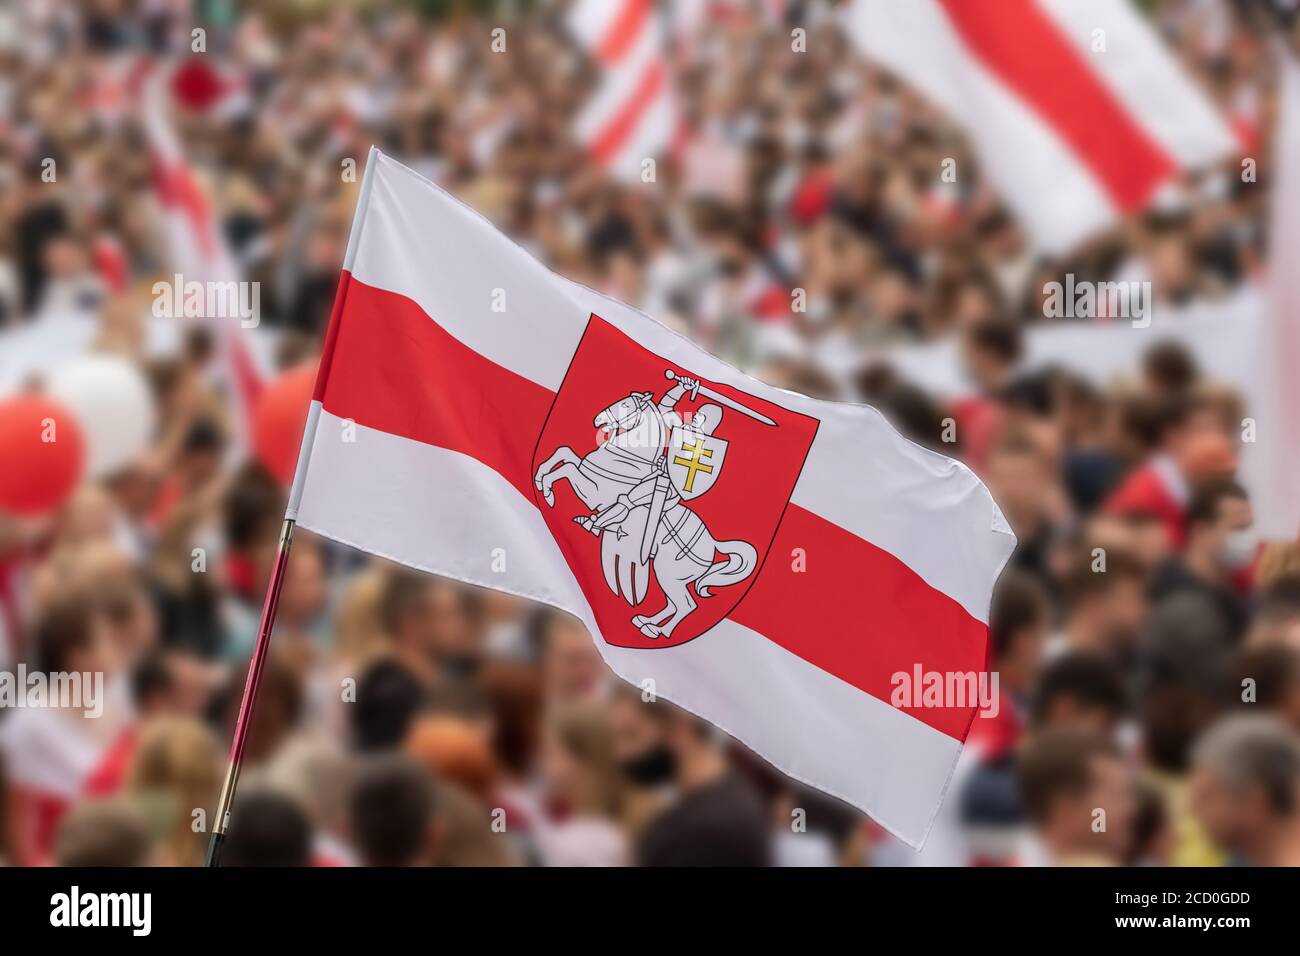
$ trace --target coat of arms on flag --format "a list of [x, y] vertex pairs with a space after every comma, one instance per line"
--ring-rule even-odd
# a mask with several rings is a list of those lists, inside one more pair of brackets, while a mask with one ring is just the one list
[[740, 604], [766, 556], [817, 430], [817, 420], [717, 383], [708, 383], [648, 350], [598, 316], [592, 314], [546, 420], [534, 456], [534, 489], [538, 506], [593, 609], [606, 642], [626, 647], [675, 647], [707, 632]]

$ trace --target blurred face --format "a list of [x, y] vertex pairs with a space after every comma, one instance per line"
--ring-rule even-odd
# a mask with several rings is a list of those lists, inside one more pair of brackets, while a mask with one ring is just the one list
[[1252, 837], [1266, 817], [1266, 811], [1257, 794], [1228, 787], [1210, 767], [1196, 767], [1191, 777], [1189, 793], [1189, 807], [1213, 843], [1230, 852], [1241, 852], [1250, 846]]
[[1113, 710], [1090, 703], [1075, 695], [1066, 693], [1060, 695], [1053, 700], [1043, 716], [1043, 728], [1067, 728], [1084, 730], [1102, 737], [1112, 737], [1117, 720], [1117, 715]]
[[1126, 577], [1117, 580], [1103, 594], [1097, 604], [1100, 617], [1100, 628], [1108, 643], [1113, 647], [1133, 643], [1138, 639], [1145, 624], [1148, 611], [1148, 601], [1147, 592], [1142, 580]]
[[455, 586], [432, 579], [420, 595], [419, 600], [406, 610], [399, 627], [399, 642], [416, 651], [431, 658], [469, 654], [477, 648], [476, 636], [462, 599]]
[[1089, 763], [1090, 784], [1082, 793], [1058, 797], [1052, 813], [1051, 828], [1058, 846], [1066, 852], [1120, 858], [1127, 847], [1133, 828], [1137, 805], [1130, 773], [1121, 760], [1112, 756], [1096, 756]]
[[92, 616], [88, 637], [83, 647], [70, 649], [65, 666], [71, 672], [112, 674], [116, 670], [120, 660], [120, 653], [115, 645], [112, 630], [102, 615], [96, 614]]
[[567, 616], [555, 618], [548, 629], [544, 665], [549, 693], [559, 700], [590, 698], [598, 693], [604, 685], [604, 665], [591, 637], [580, 622]]
[[1218, 412], [1212, 408], [1195, 408], [1181, 425], [1169, 431], [1165, 438], [1166, 448], [1187, 475], [1197, 471], [1196, 452], [1205, 450], [1208, 446], [1221, 444], [1224, 438], [1222, 420]]
[[434, 651], [442, 657], [466, 657], [478, 655], [481, 643], [479, 631], [468, 610], [462, 593], [457, 586], [435, 581], [430, 594], [430, 635]]
[[142, 590], [132, 587], [114, 598], [112, 610], [107, 616], [107, 624], [116, 654], [123, 660], [131, 661], [137, 658], [142, 652], [156, 644], [158, 639], [158, 624], [156, 612], [153, 605]]
[[1123, 852], [1132, 833], [1137, 806], [1132, 778], [1127, 768], [1119, 758], [1107, 756], [1094, 758], [1091, 769], [1093, 781], [1088, 797], [1091, 806], [1106, 811], [1106, 827], [1104, 833], [1098, 834], [1107, 851], [1118, 854]]
[[303, 627], [323, 611], [327, 600], [326, 577], [321, 553], [318, 547], [310, 546], [305, 548], [296, 548], [287, 569], [281, 597], [279, 613], [280, 619], [292, 626]]
[[664, 725], [650, 715], [647, 705], [636, 699], [620, 694], [611, 703], [610, 715], [615, 758], [622, 764], [627, 765], [667, 746], [667, 735]]
[[190, 654], [180, 653], [171, 655], [168, 664], [172, 681], [166, 704], [169, 713], [198, 717], [203, 714], [209, 702], [213, 686], [212, 674], [202, 660]]
[[77, 493], [63, 512], [60, 534], [63, 543], [75, 545], [90, 541], [110, 538], [113, 528], [114, 508], [112, 499], [98, 486], [92, 485]]
[[1225, 572], [1233, 572], [1249, 565], [1257, 550], [1257, 541], [1252, 530], [1253, 514], [1250, 502], [1242, 497], [1224, 497], [1219, 503], [1215, 521], [1199, 527], [1196, 533], [1196, 547], [1203, 550]]
[[1042, 463], [1037, 455], [1027, 450], [997, 452], [990, 457], [986, 473], [986, 480], [994, 497], [1016, 531], [1026, 530], [1025, 523], [1041, 517], [1048, 485]]
[[1130, 522], [1129, 548], [1147, 569], [1154, 568], [1168, 557], [1172, 549], [1172, 545], [1167, 527], [1161, 520], [1144, 518]]
[[211, 481], [220, 472], [221, 458], [217, 452], [204, 450], [187, 453], [177, 464], [175, 473], [182, 486], [188, 488], [199, 488]]
[[1021, 689], [1030, 682], [1040, 669], [1047, 638], [1047, 624], [1045, 620], [1032, 626], [1022, 628], [1014, 634], [1007, 648], [1007, 652], [998, 664], [1004, 682], [1009, 690]]

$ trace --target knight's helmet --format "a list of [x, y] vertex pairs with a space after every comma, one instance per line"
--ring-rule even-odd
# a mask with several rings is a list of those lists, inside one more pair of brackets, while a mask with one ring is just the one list
[[715, 404], [710, 403], [701, 406], [691, 417], [689, 427], [706, 435], [711, 435], [713, 431], [720, 422], [724, 412], [721, 407]]

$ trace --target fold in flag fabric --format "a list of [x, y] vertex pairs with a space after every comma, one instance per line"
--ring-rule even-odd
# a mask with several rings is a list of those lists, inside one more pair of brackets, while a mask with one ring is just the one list
[[1254, 353], [1249, 394], [1249, 410], [1256, 427], [1255, 440], [1244, 445], [1243, 476], [1252, 494], [1257, 527], [1264, 538], [1293, 542], [1300, 538], [1300, 391], [1300, 378], [1295, 371], [1300, 362], [1300, 66], [1287, 48], [1278, 43], [1279, 109], [1273, 148], [1276, 180], [1273, 187], [1269, 244], [1268, 299]]
[[863, 53], [912, 85], [965, 129], [983, 170], [1041, 250], [1058, 255], [1122, 215], [1145, 207], [1168, 181], [1182, 171], [1226, 157], [1235, 148], [1232, 133], [1170, 55], [1154, 31], [1126, 0], [906, 0], [855, 0], [841, 13], [844, 30]]
[[905, 682], [976, 679], [985, 668], [991, 588], [1016, 541], [985, 487], [964, 465], [905, 440], [872, 408], [818, 401], [755, 381], [626, 305], [553, 274], [483, 218], [407, 168], [372, 149], [323, 354], [287, 515], [309, 530], [406, 565], [553, 605], [584, 620], [607, 663], [619, 676], [710, 721], [792, 776], [863, 809], [904, 841], [918, 847], [928, 830], [979, 703], [973, 690], [962, 699], [896, 693]]

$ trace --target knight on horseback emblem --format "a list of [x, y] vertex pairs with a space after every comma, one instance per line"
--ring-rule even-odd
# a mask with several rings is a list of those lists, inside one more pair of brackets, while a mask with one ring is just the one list
[[[564, 445], [543, 462], [534, 475], [535, 486], [549, 506], [554, 506], [553, 484], [565, 479], [589, 512], [573, 519], [600, 541], [601, 564], [608, 587], [635, 608], [646, 599], [651, 573], [656, 578], [667, 600], [657, 613], [633, 616], [630, 623], [648, 638], [670, 638], [675, 628], [698, 607], [697, 599], [709, 599], [712, 589], [744, 582], [755, 570], [758, 556], [754, 545], [742, 540], [716, 540], [697, 513], [685, 504], [708, 492], [720, 479], [729, 443], [714, 434], [727, 408], [773, 427], [774, 420], [669, 369], [664, 377], [675, 382], [657, 403], [650, 392], [634, 392], [598, 413], [592, 421], [598, 430], [597, 447], [583, 458]], [[709, 401], [685, 419], [675, 408], [688, 393], [693, 401], [701, 394]]]

